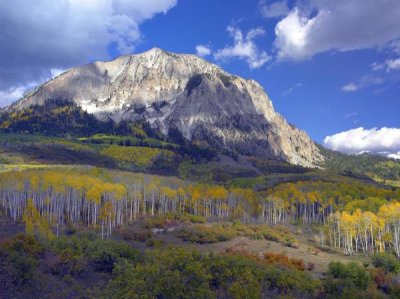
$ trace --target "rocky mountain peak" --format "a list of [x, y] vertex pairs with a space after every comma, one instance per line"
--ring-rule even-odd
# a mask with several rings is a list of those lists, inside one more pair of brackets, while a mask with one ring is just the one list
[[253, 80], [248, 80], [229, 74], [216, 65], [194, 55], [172, 53], [156, 48], [140, 54], [122, 56], [111, 61], [98, 62], [69, 70], [52, 80], [44, 84], [7, 109], [20, 109], [35, 105], [42, 105], [45, 101], [53, 99], [71, 100], [88, 112], [103, 120], [111, 118], [115, 120], [146, 121], [166, 134], [172, 128], [177, 128], [188, 140], [197, 140], [217, 148], [235, 150], [243, 154], [278, 160], [309, 167], [319, 166], [324, 159], [315, 144], [306, 133], [288, 124], [282, 116], [275, 112], [271, 101], [261, 86]]

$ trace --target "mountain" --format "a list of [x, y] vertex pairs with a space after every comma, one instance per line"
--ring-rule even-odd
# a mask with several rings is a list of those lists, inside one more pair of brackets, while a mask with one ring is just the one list
[[253, 80], [248, 80], [229, 74], [217, 66], [193, 55], [177, 54], [155, 48], [141, 54], [124, 56], [108, 62], [98, 62], [71, 69], [39, 87], [3, 111], [7, 112], [19, 111], [34, 106], [42, 106], [50, 100], [72, 101], [88, 113], [94, 115], [97, 119], [105, 121], [112, 119], [117, 122], [124, 120], [131, 121], [144, 121], [150, 123], [152, 127], [166, 134], [172, 129], [180, 131], [183, 137], [194, 142], [205, 144], [218, 149], [226, 149], [249, 155], [286, 162], [307, 167], [318, 167], [322, 165], [324, 158], [317, 146], [306, 133], [289, 124], [283, 117], [274, 110], [272, 103], [260, 85]]

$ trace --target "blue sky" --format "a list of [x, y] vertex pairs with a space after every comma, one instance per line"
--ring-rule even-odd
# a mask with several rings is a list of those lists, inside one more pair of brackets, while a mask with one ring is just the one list
[[[229, 72], [247, 78], [255, 79], [265, 88], [275, 107], [289, 122], [307, 131], [313, 139], [322, 144], [327, 135], [332, 137], [326, 141], [326, 146], [347, 152], [355, 152], [366, 150], [395, 153], [400, 152], [400, 78], [400, 0], [305, 0], [293, 1], [253, 0], [150, 0], [146, 1], [134, 0], [38, 0], [37, 10], [24, 8], [24, 0], [0, 3], [0, 42], [4, 46], [0, 50], [0, 107], [18, 98], [28, 89], [70, 67], [100, 59], [105, 60], [127, 53], [137, 53], [156, 47], [179, 53], [196, 53], [196, 47], [202, 46], [200, 54], [206, 59], [219, 65]], [[382, 131], [383, 127], [391, 128]]]

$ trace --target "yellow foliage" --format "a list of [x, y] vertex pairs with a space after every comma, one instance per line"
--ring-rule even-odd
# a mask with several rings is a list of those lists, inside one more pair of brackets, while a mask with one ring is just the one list
[[53, 239], [54, 235], [51, 230], [49, 224], [47, 220], [44, 216], [41, 216], [39, 212], [33, 203], [33, 199], [28, 199], [26, 208], [25, 208], [23, 216], [23, 220], [26, 226], [26, 234], [33, 235], [36, 231], [42, 236], [48, 239]]
[[137, 166], [143, 168], [152, 167], [153, 163], [158, 157], [163, 156], [167, 159], [172, 159], [175, 154], [171, 151], [162, 149], [143, 147], [128, 147], [112, 145], [101, 150], [100, 153], [103, 155], [122, 162], [132, 163]]

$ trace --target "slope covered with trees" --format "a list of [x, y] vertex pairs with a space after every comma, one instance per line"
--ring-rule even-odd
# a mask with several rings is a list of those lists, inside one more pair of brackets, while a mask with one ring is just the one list
[[17, 111], [8, 113], [5, 112], [0, 115], [0, 129], [5, 132], [12, 133], [19, 133], [42, 134], [50, 136], [63, 136], [68, 135], [82, 136], [94, 134], [102, 132], [112, 132], [115, 126], [112, 122], [108, 123], [99, 121], [92, 115], [84, 111], [71, 102], [63, 100], [50, 100], [39, 106], [34, 106]]
[[14, 220], [23, 220], [29, 230], [35, 227], [40, 231], [46, 222], [55, 229], [58, 236], [59, 228], [68, 223], [83, 224], [88, 227], [99, 228], [103, 237], [110, 236], [115, 227], [131, 224], [141, 217], [171, 214], [201, 216], [208, 220], [232, 220], [239, 219], [245, 223], [290, 225], [298, 223], [320, 225], [322, 230], [321, 246], [328, 244], [343, 249], [348, 255], [361, 250], [365, 253], [381, 252], [390, 247], [400, 256], [399, 236], [400, 210], [400, 190], [384, 188], [358, 183], [303, 182], [282, 184], [265, 192], [257, 192], [251, 189], [235, 188], [228, 188], [222, 185], [196, 184], [170, 178], [107, 171], [99, 169], [86, 170], [76, 169], [68, 170], [37, 170], [0, 173], [0, 201], [7, 214]]
[[[336, 181], [314, 180], [278, 184], [271, 188], [258, 190], [230, 185], [219, 185], [180, 180], [174, 177], [166, 177], [88, 167], [58, 167], [51, 168], [0, 173], [0, 217], [24, 224], [25, 234], [10, 238], [0, 236], [0, 293], [2, 297], [24, 298], [28, 296], [69, 298], [74, 297], [141, 297], [144, 293], [151, 297], [178, 298], [269, 298], [282, 296], [308, 298], [348, 298], [397, 296], [400, 288], [396, 279], [400, 264], [391, 252], [400, 257], [400, 190], [340, 177]], [[174, 230], [168, 238], [202, 245], [229, 241], [238, 237], [277, 243], [292, 248], [299, 246], [297, 237], [290, 232], [293, 226], [298, 228], [312, 226], [315, 232], [315, 248], [332, 251], [354, 256], [356, 261], [362, 255], [372, 256], [367, 265], [331, 263], [325, 277], [315, 276], [312, 263], [306, 263], [300, 258], [291, 258], [281, 252], [255, 253], [238, 248], [212, 254], [190, 250], [185, 246], [170, 248], [162, 245], [163, 239], [152, 237], [160, 231]]]
[[325, 167], [330, 170], [351, 176], [363, 176], [368, 177], [380, 182], [397, 185], [400, 180], [400, 161], [387, 158], [381, 155], [366, 153], [358, 155], [348, 155], [341, 153], [324, 149], [323, 147], [319, 147], [325, 157]]
[[[105, 144], [146, 147], [150, 152], [152, 148], [171, 150], [178, 156], [187, 156], [197, 163], [216, 159], [217, 151], [209, 146], [192, 143], [185, 139], [177, 129], [172, 127], [166, 136], [159, 131], [154, 129], [146, 122], [138, 122], [132, 123], [125, 121], [116, 124], [113, 120], [101, 121], [84, 111], [74, 103], [60, 99], [47, 100], [42, 106], [35, 106], [12, 112], [3, 112], [0, 116], [0, 133], [20, 133], [50, 136], [71, 139], [71, 137], [78, 139], [80, 143]], [[382, 183], [398, 186], [400, 179], [400, 162], [377, 155], [366, 154], [358, 155], [346, 155], [319, 147], [319, 149], [326, 159], [323, 167], [330, 171], [352, 177], [369, 178]], [[253, 157], [249, 157], [250, 162], [262, 173], [304, 174], [311, 170], [275, 161], [265, 160]], [[237, 159], [237, 153], [233, 151], [225, 151], [224, 153]], [[172, 173], [177, 174], [177, 166]], [[167, 169], [171, 170], [171, 165], [167, 165]], [[133, 170], [144, 170], [139, 167]], [[96, 166], [111, 166], [102, 164]], [[78, 160], [76, 156], [73, 160]]]

